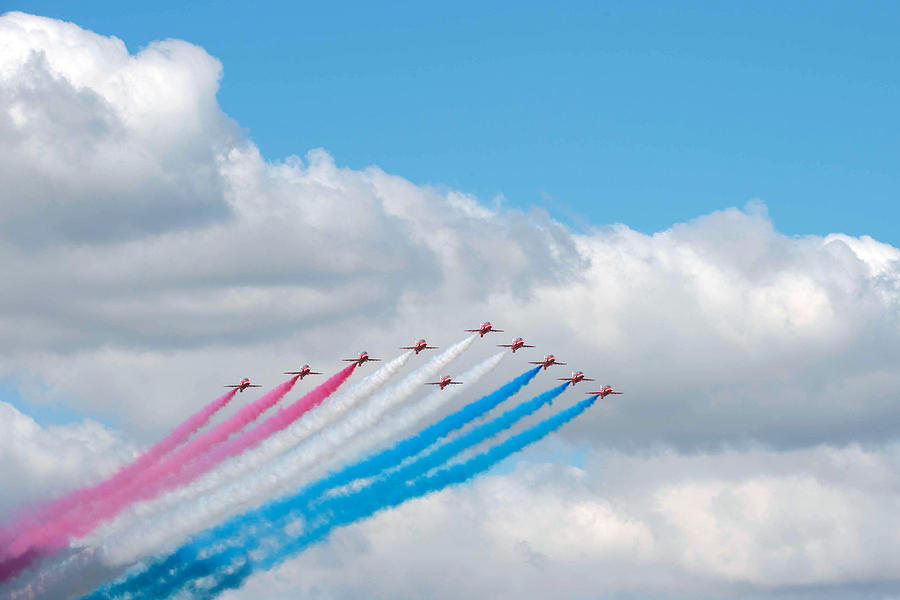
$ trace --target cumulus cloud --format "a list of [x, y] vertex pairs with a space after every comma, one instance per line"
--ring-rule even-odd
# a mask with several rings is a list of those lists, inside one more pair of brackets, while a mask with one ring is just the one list
[[4, 210], [0, 218], [0, 228], [6, 241], [29, 248], [65, 243], [124, 239], [224, 217], [227, 208], [221, 198], [222, 181], [214, 162], [234, 136], [234, 128], [217, 107], [215, 96], [222, 65], [199, 47], [175, 39], [154, 43], [132, 57], [121, 40], [99, 36], [68, 23], [16, 13], [6, 13], [0, 21], [0, 147], [0, 174], [4, 182]]
[[854, 446], [840, 448], [827, 446], [784, 452], [761, 449], [682, 455], [668, 448], [639, 457], [606, 450], [594, 453], [583, 469], [525, 461], [512, 473], [483, 477], [469, 487], [449, 490], [413, 502], [335, 534], [329, 544], [311, 550], [294, 561], [251, 581], [244, 590], [224, 596], [231, 599], [260, 597], [287, 598], [298, 593], [324, 598], [441, 598], [515, 596], [524, 598], [633, 597], [685, 598], [748, 597], [854, 597], [861, 583], [894, 581], [899, 564], [893, 548], [900, 521], [898, 513], [897, 445], [876, 451]]
[[110, 473], [124, 461], [134, 456], [135, 448], [121, 439], [116, 433], [95, 422], [88, 420], [66, 425], [42, 426], [7, 402], [0, 402], [0, 479], [3, 483], [0, 493], [0, 512], [6, 512], [14, 507], [44, 499], [66, 491], [85, 481], [94, 481]]
[[[55, 401], [115, 423], [126, 438], [145, 443], [218, 394], [220, 386], [244, 374], [274, 384], [286, 368], [308, 361], [321, 371], [362, 348], [386, 356], [422, 334], [439, 346], [456, 341], [462, 330], [487, 318], [517, 336], [547, 351], [628, 393], [601, 404], [558, 434], [576, 444], [602, 447], [584, 471], [515, 472], [427, 498], [347, 532], [278, 573], [310, 568], [306, 593], [358, 597], [367, 579], [377, 581], [371, 596], [495, 595], [512, 581], [524, 592], [564, 590], [574, 597], [601, 590], [656, 594], [676, 585], [682, 591], [768, 593], [765, 587], [883, 582], [897, 565], [876, 556], [877, 521], [895, 528], [894, 440], [900, 421], [895, 391], [900, 387], [900, 250], [866, 236], [787, 236], [778, 232], [761, 202], [719, 211], [650, 235], [617, 223], [574, 234], [541, 210], [521, 211], [486, 205], [464, 192], [420, 186], [376, 168], [344, 169], [323, 149], [274, 161], [264, 158], [215, 101], [223, 66], [201, 48], [179, 40], [156, 41], [132, 55], [121, 41], [51, 19], [9, 12], [0, 17], [0, 177], [4, 182], [0, 228], [4, 294], [0, 294], [0, 377], [12, 380], [31, 402]], [[86, 423], [57, 431], [30, 424], [37, 442], [2, 462], [28, 498], [107, 471], [124, 450], [107, 430]], [[49, 465], [47, 443], [77, 447], [89, 427], [103, 447], [81, 449], [80, 460]], [[334, 566], [353, 559], [355, 577], [340, 579]], [[493, 565], [481, 578], [457, 577], [484, 564]], [[500, 376], [513, 376], [525, 366], [509, 360]], [[393, 581], [377, 576], [384, 564], [396, 564]], [[479, 341], [484, 356], [505, 339]]]

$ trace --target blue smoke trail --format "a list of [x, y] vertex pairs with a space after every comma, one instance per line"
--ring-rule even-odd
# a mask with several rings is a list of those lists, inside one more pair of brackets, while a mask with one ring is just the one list
[[213, 598], [226, 589], [237, 589], [254, 571], [271, 569], [300, 552], [310, 545], [323, 539], [334, 529], [364, 519], [381, 510], [393, 507], [411, 499], [423, 496], [451, 485], [462, 483], [489, 469], [503, 459], [546, 436], [582, 413], [595, 402], [598, 396], [594, 395], [550, 417], [478, 455], [462, 463], [448, 467], [400, 486], [380, 482], [357, 493], [335, 498], [329, 501], [331, 515], [322, 524], [308, 530], [299, 536], [290, 538], [282, 532], [281, 536], [284, 543], [278, 549], [255, 561], [247, 557], [228, 573], [213, 587], [207, 590], [193, 589], [201, 598]]
[[166, 558], [151, 564], [146, 570], [135, 574], [122, 583], [99, 589], [86, 598], [111, 598], [127, 592], [133, 594], [171, 575], [173, 571], [194, 561], [202, 548], [241, 533], [252, 522], [267, 523], [283, 513], [286, 505], [292, 506], [315, 499], [328, 490], [345, 485], [359, 478], [370, 477], [401, 463], [407, 458], [420, 452], [441, 438], [488, 412], [518, 392], [542, 370], [539, 366], [525, 372], [489, 394], [467, 405], [414, 435], [396, 443], [391, 447], [331, 474], [308, 486], [297, 495], [282, 500], [274, 501], [249, 514], [235, 516], [216, 527], [200, 534]]
[[[437, 476], [444, 471], [452, 471], [455, 467], [437, 472], [431, 476], [421, 477], [434, 468], [448, 462], [453, 456], [495, 435], [549, 403], [567, 388], [567, 382], [507, 411], [498, 417], [473, 429], [460, 437], [443, 444], [426, 455], [355, 492], [323, 499], [314, 509], [305, 511], [305, 533], [299, 539], [308, 539], [307, 545], [319, 540], [336, 527], [365, 517], [383, 508], [390, 507], [430, 491], [416, 492], [421, 486], [421, 481], [438, 481]], [[277, 564], [270, 562], [281, 550], [253, 564], [248, 554], [264, 544], [266, 548], [293, 547], [297, 541], [278, 527], [289, 521], [293, 511], [304, 508], [305, 498], [293, 497], [294, 506], [282, 501], [281, 514], [275, 515], [262, 531], [248, 532], [243, 541], [216, 554], [185, 566], [184, 570], [168, 580], [158, 580], [155, 585], [138, 588], [149, 597], [164, 597], [176, 592], [192, 580], [220, 573], [221, 579], [213, 590], [192, 588], [193, 594], [214, 596], [224, 590], [240, 585], [249, 574], [260, 568], [268, 569]], [[593, 397], [579, 410], [568, 409], [531, 429], [541, 431], [541, 424], [561, 419], [560, 425], [578, 414], [594, 402]], [[237, 571], [229, 572], [236, 561], [238, 567]], [[410, 491], [415, 493], [411, 496], [405, 496]]]

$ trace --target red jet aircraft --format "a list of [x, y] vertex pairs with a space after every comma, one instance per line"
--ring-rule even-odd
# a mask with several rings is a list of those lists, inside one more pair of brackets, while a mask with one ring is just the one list
[[600, 391], [594, 392], [589, 392], [588, 395], [598, 395], [602, 399], [611, 394], [625, 394], [622, 392], [613, 391], [612, 387], [607, 385], [603, 387]]
[[573, 372], [572, 376], [568, 378], [558, 378], [559, 380], [563, 380], [570, 381], [574, 385], [581, 381], [596, 381], [590, 378], [586, 378], [584, 373], [580, 371], [576, 371], [578, 372]]
[[260, 385], [252, 385], [247, 377], [240, 380], [239, 384], [235, 385], [229, 385], [223, 386], [229, 388], [234, 388], [241, 392], [248, 388], [255, 387], [263, 387]]
[[529, 364], [542, 365], [544, 371], [550, 366], [557, 365], [566, 365], [566, 363], [556, 361], [555, 356], [551, 354], [546, 356], [542, 361], [529, 361]]
[[435, 382], [428, 382], [424, 385], [436, 385], [440, 386], [440, 390], [442, 390], [448, 385], [457, 385], [463, 382], [453, 381], [450, 376], [442, 376], [439, 381]]
[[428, 346], [425, 339], [420, 339], [413, 346], [409, 347], [402, 347], [402, 349], [414, 350], [417, 355], [421, 350], [431, 349], [437, 349], [437, 347]]
[[523, 338], [519, 337], [514, 339], [511, 344], [501, 344], [496, 346], [501, 347], [510, 348], [514, 354], [518, 349], [523, 348], [532, 348], [536, 346], [525, 344]]
[[362, 366], [365, 362], [372, 361], [379, 361], [382, 359], [370, 358], [367, 352], [362, 351], [357, 358], [351, 359], [343, 359], [344, 361], [349, 362], [356, 362], [358, 366]]
[[307, 364], [302, 366], [300, 370], [295, 372], [284, 372], [284, 374], [296, 375], [299, 376], [300, 381], [307, 375], [318, 375], [324, 373], [318, 372], [312, 372], [310, 366]]
[[464, 331], [470, 332], [474, 332], [479, 333], [480, 337], [483, 337], [486, 333], [497, 332], [503, 332], [503, 330], [495, 330], [490, 322], [485, 322], [477, 329], [469, 329]]

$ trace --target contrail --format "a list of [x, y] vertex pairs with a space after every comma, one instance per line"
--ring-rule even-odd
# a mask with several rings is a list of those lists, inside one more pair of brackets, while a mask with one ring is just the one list
[[[183, 482], [190, 481], [205, 469], [210, 468], [226, 457], [235, 455], [252, 446], [262, 439], [288, 426], [330, 396], [353, 372], [358, 364], [354, 363], [343, 369], [286, 408], [280, 411], [253, 429], [229, 440], [215, 447], [209, 452], [188, 465], [172, 479], [166, 480], [166, 486], [179, 485]], [[34, 590], [39, 590], [45, 594], [52, 588], [57, 587], [65, 575], [79, 570], [86, 571], [90, 567], [94, 572], [107, 573], [93, 558], [93, 548], [83, 548], [84, 557], [70, 557], [48, 570], [44, 577], [38, 577], [28, 586]]]
[[378, 422], [383, 413], [404, 401], [422, 386], [423, 382], [457, 358], [473, 343], [475, 336], [470, 336], [452, 346], [405, 378], [400, 383], [369, 399], [334, 425], [322, 431], [247, 477], [233, 482], [157, 518], [104, 542], [103, 558], [110, 564], [128, 564], [146, 555], [164, 550], [188, 536], [213, 525], [222, 518], [264, 502], [274, 494], [287, 493], [310, 480], [308, 470], [332, 455], [351, 439], [362, 431]]
[[[525, 385], [529, 384], [540, 371], [540, 366], [527, 371], [496, 390], [471, 403], [411, 436], [400, 441], [376, 454], [346, 466], [338, 471], [330, 474], [311, 485], [305, 494], [310, 498], [314, 498], [328, 490], [343, 486], [355, 480], [373, 476], [385, 469], [395, 467], [408, 458], [417, 454], [438, 440], [492, 410], [500, 404], [520, 391]], [[404, 412], [401, 419], [395, 419], [392, 424], [399, 429], [418, 421], [437, 408], [427, 401], [418, 404]], [[269, 504], [275, 508], [280, 503], [276, 501]], [[432, 394], [437, 400], [439, 391]], [[465, 380], [471, 379], [467, 374]], [[564, 384], [559, 390], [565, 389]]]
[[20, 516], [10, 525], [4, 526], [0, 538], [3, 556], [10, 560], [0, 561], [0, 582], [6, 581], [43, 555], [39, 550], [31, 547], [30, 536], [74, 509], [97, 500], [127, 484], [189, 438], [192, 434], [206, 425], [213, 416], [233, 399], [237, 390], [230, 390], [188, 418], [168, 435], [143, 453], [134, 461], [104, 481], [93, 486], [76, 490], [45, 506]]
[[205, 454], [184, 467], [181, 471], [165, 481], [165, 488], [172, 489], [188, 483], [226, 459], [239, 454], [279, 431], [283, 430], [313, 408], [319, 405], [342, 385], [358, 366], [354, 362], [337, 373], [292, 404], [273, 415], [256, 427], [213, 448]]
[[[97, 573], [121, 572], [123, 562], [128, 563], [136, 557], [155, 551], [152, 547], [167, 544], [172, 538], [164, 534], [165, 521], [148, 521], [146, 517], [148, 504], [156, 513], [161, 502], [178, 498], [183, 506], [176, 514], [184, 514], [188, 520], [194, 519], [196, 507], [207, 501], [198, 488], [196, 493], [189, 496], [185, 493], [212, 476], [221, 476], [222, 467], [187, 486], [177, 489], [153, 501], [136, 504], [113, 523], [97, 530], [80, 542], [88, 548], [102, 544], [104, 548], [90, 564], [90, 572]], [[289, 429], [270, 438], [260, 446], [226, 463], [223, 467], [232, 466], [228, 463], [243, 462], [244, 458], [261, 450], [270, 442], [278, 440], [301, 427], [311, 432], [310, 428], [305, 426], [320, 413], [327, 411], [318, 421], [316, 429], [321, 429], [329, 422], [335, 420], [350, 409], [360, 399], [379, 389], [408, 361], [412, 354], [408, 352], [389, 362], [342, 395], [331, 399], [298, 421]], [[409, 381], [410, 385], [402, 387], [415, 390], [431, 374], [450, 362], [446, 359], [458, 356], [459, 348], [453, 347], [447, 350], [448, 358], [433, 359], [433, 363]], [[84, 582], [86, 575], [78, 570], [89, 571], [86, 565], [69, 561], [68, 568], [58, 570], [58, 576], [52, 577], [54, 586], [60, 586], [59, 580]], [[462, 376], [465, 381], [474, 382], [496, 364], [496, 357], [492, 357]], [[122, 558], [121, 549], [129, 543], [133, 545], [144, 543], [145, 547], [136, 546], [128, 558]], [[448, 389], [442, 398], [449, 399], [455, 390]], [[394, 395], [401, 386], [396, 386], [385, 393]], [[104, 571], [98, 565], [101, 561], [107, 564]], [[98, 584], [110, 577], [92, 580]], [[259, 461], [256, 468], [261, 468], [266, 461]], [[233, 483], [229, 480], [219, 482], [223, 485]], [[247, 469], [234, 472], [237, 477]], [[195, 523], [196, 531], [203, 529]], [[329, 410], [336, 406], [340, 409], [336, 411]], [[282, 452], [271, 452], [276, 456]], [[173, 536], [181, 535], [174, 531]]]
[[86, 546], [100, 545], [105, 540], [135, 526], [139, 523], [184, 503], [189, 502], [235, 480], [249, 470], [258, 469], [311, 435], [342, 416], [362, 399], [378, 391], [407, 363], [413, 353], [406, 352], [387, 363], [346, 391], [336, 393], [329, 401], [316, 407], [286, 429], [266, 439], [258, 446], [231, 458], [213, 470], [185, 486], [173, 490], [151, 501], [136, 503], [114, 521], [98, 529], [80, 542]]
[[[481, 398], [468, 404], [418, 433], [396, 443], [391, 447], [344, 468], [308, 486], [298, 494], [283, 500], [271, 501], [256, 512], [258, 519], [270, 521], [280, 519], [286, 508], [315, 500], [330, 490], [344, 485], [356, 479], [375, 475], [400, 464], [406, 459], [417, 454], [444, 436], [485, 414], [516, 393], [535, 378], [541, 367], [535, 367]], [[157, 564], [141, 575], [141, 581], [148, 585], [177, 566], [190, 562], [195, 556], [187, 556], [188, 549], [201, 548], [242, 532], [247, 524], [247, 517], [236, 516], [213, 529], [195, 536], [190, 546], [183, 547], [179, 552], [176, 561], [170, 558], [162, 564]], [[539, 406], [550, 401], [566, 388], [566, 383], [526, 404]], [[432, 396], [442, 394], [435, 391]]]
[[19, 532], [26, 531], [35, 526], [41, 525], [80, 504], [91, 501], [95, 498], [106, 494], [117, 486], [123, 484], [186, 440], [196, 431], [206, 425], [213, 415], [226, 406], [234, 397], [236, 390], [232, 390], [208, 404], [177, 427], [166, 437], [147, 450], [131, 463], [121, 468], [109, 478], [95, 485], [75, 490], [49, 504], [28, 511], [15, 517], [12, 523], [0, 526], [0, 544], [4, 552], [7, 546]]
[[[106, 496], [95, 498], [92, 503], [72, 509], [69, 513], [20, 539], [11, 549], [15, 555], [32, 554], [31, 562], [63, 547], [71, 537], [83, 536], [104, 520], [114, 517], [120, 510], [132, 502], [152, 495], [159, 490], [160, 482], [178, 472], [186, 463], [208, 451], [211, 447], [222, 442], [254, 420], [264, 411], [278, 402], [293, 386], [299, 378], [295, 376], [252, 403], [241, 408], [235, 415], [205, 434], [199, 436], [150, 466], [123, 485], [112, 489]], [[7, 569], [0, 572], [0, 582], [10, 578], [28, 565], [17, 564], [15, 570]]]
[[[336, 528], [357, 522], [379, 511], [396, 506], [406, 501], [468, 480], [492, 467], [503, 459], [546, 436], [582, 413], [597, 400], [595, 395], [548, 418], [465, 461], [416, 478], [411, 481], [405, 479], [410, 473], [389, 475], [355, 492], [328, 498], [318, 507], [314, 518], [306, 521], [301, 535], [292, 536], [279, 527], [272, 527], [270, 532], [257, 524], [251, 534], [244, 537], [245, 543], [226, 547], [223, 551], [194, 561], [171, 577], [158, 579], [155, 585], [148, 587], [139, 575], [120, 584], [101, 589], [89, 596], [89, 600], [117, 597], [129, 593], [139, 597], [167, 597], [200, 578], [215, 577], [214, 585], [192, 585], [191, 597], [213, 598], [225, 590], [238, 588], [255, 571], [271, 569], [329, 535]], [[442, 454], [460, 450], [450, 443], [434, 452]], [[296, 509], [302, 510], [302, 506], [283, 505], [285, 517]], [[544, 394], [561, 393], [563, 385]], [[246, 516], [258, 524], [255, 512]], [[482, 426], [487, 434], [493, 421]], [[181, 548], [172, 557], [184, 554]], [[477, 443], [478, 436], [473, 435], [471, 441]], [[261, 540], [261, 534], [268, 536]]]

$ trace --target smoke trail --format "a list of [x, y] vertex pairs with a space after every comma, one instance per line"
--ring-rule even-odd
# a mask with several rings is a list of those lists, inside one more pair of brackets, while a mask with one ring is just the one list
[[[486, 413], [515, 394], [534, 379], [541, 367], [536, 367], [520, 375], [489, 394], [467, 405], [414, 435], [377, 454], [342, 469], [314, 483], [294, 496], [283, 500], [271, 501], [257, 511], [255, 519], [264, 522], [280, 521], [291, 507], [302, 506], [323, 496], [327, 491], [347, 484], [356, 479], [375, 475], [400, 464], [406, 459], [417, 454], [441, 438]], [[140, 576], [139, 581], [148, 586], [180, 564], [187, 564], [197, 556], [188, 553], [193, 549], [215, 544], [221, 540], [241, 533], [247, 525], [249, 517], [237, 516], [211, 530], [196, 536], [191, 544], [178, 552], [176, 560], [169, 559], [150, 568]], [[509, 422], [512, 414], [517, 419], [551, 401], [566, 388], [567, 382], [515, 408], [487, 424], [473, 430], [481, 432], [482, 439], [499, 431], [498, 426]], [[476, 443], [471, 432], [463, 443], [454, 442], [461, 449], [466, 445]]]
[[211, 418], [234, 398], [236, 390], [230, 390], [191, 416], [164, 438], [146, 451], [132, 463], [124, 467], [104, 481], [93, 486], [73, 491], [54, 502], [16, 518], [12, 524], [5, 526], [0, 538], [0, 551], [5, 558], [0, 564], [0, 583], [8, 580], [49, 552], [35, 547], [31, 537], [50, 523], [56, 522], [78, 507], [92, 503], [129, 483], [175, 448], [184, 442], [195, 432], [207, 424]]
[[[327, 476], [308, 487], [304, 495], [309, 498], [314, 498], [327, 491], [347, 484], [355, 480], [372, 476], [386, 469], [397, 466], [404, 460], [417, 454], [441, 438], [490, 411], [509, 398], [516, 394], [540, 372], [541, 367], [536, 367], [520, 375], [498, 389], [467, 405], [417, 433], [396, 443], [392, 446]], [[404, 415], [411, 422], [417, 421], [430, 407], [426, 401], [418, 404]], [[274, 502], [269, 504], [274, 512], [279, 510], [280, 502]], [[565, 389], [565, 385], [561, 385], [552, 397], [555, 397]], [[406, 425], [405, 420], [398, 425]], [[266, 513], [267, 518], [274, 513]]]
[[285, 409], [280, 410], [258, 426], [217, 446], [185, 467], [173, 477], [165, 480], [165, 487], [169, 489], [180, 486], [193, 480], [227, 458], [237, 455], [275, 433], [282, 430], [298, 419], [311, 409], [319, 405], [347, 380], [357, 366], [354, 362], [337, 373]]
[[[138, 474], [125, 484], [113, 489], [104, 497], [98, 497], [92, 502], [72, 510], [68, 514], [25, 536], [12, 546], [11, 551], [17, 555], [32, 549], [39, 553], [35, 558], [42, 557], [64, 546], [70, 537], [84, 535], [102, 521], [113, 517], [123, 508], [132, 502], [151, 495], [158, 491], [160, 482], [180, 470], [183, 465], [206, 452], [213, 446], [220, 443], [258, 417], [261, 413], [275, 404], [292, 388], [298, 378], [295, 376], [252, 403], [241, 408], [235, 415], [205, 434], [201, 435]], [[0, 565], [0, 582], [7, 580], [22, 570], [25, 566], [17, 565], [17, 569], [5, 569]]]
[[[238, 588], [254, 571], [271, 569], [328, 535], [335, 528], [359, 521], [381, 510], [393, 507], [407, 501], [467, 480], [489, 469], [503, 459], [546, 436], [582, 413], [597, 400], [596, 394], [536, 424], [460, 464], [453, 465], [409, 481], [404, 480], [407, 474], [388, 476], [352, 493], [328, 498], [318, 507], [314, 518], [306, 521], [302, 535], [294, 537], [274, 526], [265, 540], [260, 540], [260, 526], [249, 536], [245, 536], [246, 543], [227, 548], [221, 552], [195, 561], [169, 579], [161, 578], [151, 590], [139, 575], [119, 584], [98, 590], [87, 599], [92, 600], [116, 597], [127, 593], [155, 597], [165, 597], [181, 589], [190, 582], [219, 574], [215, 585], [205, 588], [193, 587], [191, 591], [194, 597], [212, 598], [227, 589]], [[451, 443], [434, 452], [446, 458], [445, 453], [451, 452], [455, 445]], [[304, 508], [282, 503], [282, 514], [286, 517], [292, 510]], [[541, 395], [559, 394], [565, 386], [561, 386]], [[192, 554], [184, 547], [172, 556]], [[493, 422], [484, 425], [483, 434], [492, 429]], [[255, 521], [256, 512], [247, 516]], [[246, 550], [264, 547], [251, 553]]]
[[131, 463], [123, 467], [106, 480], [92, 486], [75, 490], [51, 503], [16, 516], [10, 524], [0, 525], [0, 546], [4, 549], [13, 541], [14, 531], [23, 532], [51, 520], [75, 506], [92, 500], [108, 493], [117, 486], [127, 483], [130, 479], [189, 438], [196, 431], [206, 425], [213, 415], [226, 406], [234, 397], [236, 390], [232, 390], [204, 407], [177, 427], [167, 436], [147, 450]]
[[367, 428], [377, 423], [385, 411], [401, 403], [422, 386], [423, 382], [457, 358], [471, 345], [476, 337], [470, 336], [455, 344], [392, 387], [370, 399], [333, 426], [319, 433], [242, 480], [235, 481], [152, 521], [143, 523], [134, 530], [124, 531], [121, 535], [106, 541], [104, 559], [111, 563], [127, 564], [139, 558], [166, 548], [190, 535], [209, 527], [233, 512], [240, 512], [265, 501], [274, 494], [287, 493], [311, 479], [307, 471], [332, 455], [351, 439]]
[[[370, 452], [374, 448], [408, 430], [441, 408], [457, 393], [464, 390], [456, 388], [448, 388], [442, 391], [436, 390], [421, 400], [394, 415], [392, 419], [377, 429], [370, 429], [352, 439], [349, 445], [342, 450], [346, 463]], [[460, 380], [467, 383], [474, 384], [482, 377], [498, 366], [500, 362], [509, 356], [509, 352], [499, 352], [461, 375]], [[521, 386], [510, 383], [515, 386], [515, 390], [507, 394], [503, 388], [483, 399], [478, 406], [490, 407], [479, 413], [483, 414], [519, 390]], [[531, 375], [523, 375], [524, 381], [523, 385], [528, 383], [538, 371]], [[470, 409], [477, 412], [477, 406]], [[325, 469], [319, 471], [324, 473]]]
[[213, 470], [185, 486], [171, 490], [167, 493], [153, 500], [132, 505], [127, 512], [123, 512], [116, 520], [98, 529], [81, 541], [86, 546], [97, 545], [108, 539], [180, 504], [190, 502], [234, 480], [251, 469], [258, 469], [311, 435], [337, 419], [355, 406], [358, 401], [377, 391], [407, 363], [413, 353], [405, 352], [387, 363], [346, 391], [340, 391], [330, 398], [328, 403], [322, 404], [309, 411], [302, 420], [297, 420], [286, 429], [266, 439], [258, 446], [231, 458]]
[[[191, 480], [199, 474], [228, 457], [239, 453], [294, 422], [310, 410], [319, 405], [342, 385], [354, 371], [358, 364], [354, 363], [343, 369], [286, 408], [280, 411], [255, 428], [243, 434], [215, 447], [211, 451], [188, 465], [173, 478], [168, 479], [165, 483], [168, 488]], [[89, 566], [96, 571], [98, 567], [90, 562], [91, 556], [85, 556], [85, 560], [76, 563], [70, 557], [68, 567], [61, 565], [46, 577], [38, 579], [31, 587], [37, 589], [47, 590], [69, 571], [73, 571], [77, 567], [84, 569]], [[107, 570], [100, 570], [104, 575]]]

